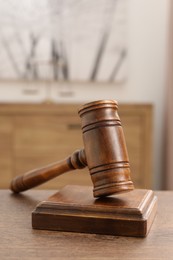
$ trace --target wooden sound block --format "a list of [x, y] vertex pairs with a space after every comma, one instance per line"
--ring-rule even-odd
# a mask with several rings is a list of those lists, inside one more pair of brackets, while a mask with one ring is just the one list
[[152, 224], [156, 213], [157, 203], [157, 199], [152, 190], [136, 189], [129, 192], [98, 199], [93, 198], [93, 194], [92, 187], [70, 185], [65, 187], [45, 201], [41, 202], [32, 213], [32, 225], [34, 229], [56, 230], [61, 231], [66, 231], [90, 233], [129, 236], [138, 236], [142, 237], [146, 236]]

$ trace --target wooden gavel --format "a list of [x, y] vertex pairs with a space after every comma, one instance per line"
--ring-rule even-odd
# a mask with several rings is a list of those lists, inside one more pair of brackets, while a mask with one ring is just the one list
[[134, 189], [130, 176], [130, 171], [129, 160], [125, 140], [121, 123], [118, 113], [118, 105], [116, 101], [112, 100], [102, 100], [88, 103], [81, 107], [78, 112], [81, 118], [83, 135], [84, 149], [75, 152], [69, 157], [63, 160], [35, 170], [25, 173], [24, 175], [15, 177], [12, 181], [10, 187], [13, 192], [18, 193], [30, 189], [64, 173], [71, 170], [83, 168], [88, 166], [93, 184], [94, 187], [93, 192], [95, 197], [107, 196], [116, 193], [126, 192]]

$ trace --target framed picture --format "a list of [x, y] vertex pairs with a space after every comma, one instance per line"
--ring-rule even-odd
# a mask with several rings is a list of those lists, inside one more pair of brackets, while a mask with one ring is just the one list
[[71, 82], [109, 82], [114, 83], [121, 82], [126, 79], [127, 45], [126, 32], [127, 34], [127, 0], [36, 0], [25, 0], [21, 1], [17, 0], [12, 0], [4, 1], [0, 0], [0, 22], [1, 26], [0, 41], [0, 60], [0, 80], [47, 80]]

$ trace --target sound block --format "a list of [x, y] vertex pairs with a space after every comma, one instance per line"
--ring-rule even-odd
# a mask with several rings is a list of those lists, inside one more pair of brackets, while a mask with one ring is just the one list
[[45, 201], [38, 204], [36, 208], [32, 213], [32, 225], [34, 229], [65, 231], [91, 233], [100, 234], [130, 236], [137, 236], [142, 237], [146, 236], [150, 229], [156, 213], [157, 203], [157, 199], [152, 190], [138, 189], [129, 192], [98, 199], [93, 198], [93, 194], [92, 187], [70, 185], [63, 188]]

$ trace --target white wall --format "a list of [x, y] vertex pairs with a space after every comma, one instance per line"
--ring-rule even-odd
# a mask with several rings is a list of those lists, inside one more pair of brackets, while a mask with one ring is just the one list
[[[61, 102], [83, 102], [100, 99], [115, 99], [120, 102], [152, 103], [154, 106], [154, 188], [158, 189], [161, 188], [162, 162], [163, 149], [162, 146], [163, 122], [165, 88], [166, 68], [167, 44], [169, 12], [169, 5], [171, 0], [129, 0], [129, 33], [128, 37], [129, 49], [129, 63], [128, 72], [129, 76], [126, 84], [122, 86], [108, 86], [104, 85], [92, 87], [92, 84], [85, 86], [81, 84], [74, 84], [68, 88], [67, 84], [63, 86], [64, 91], [67, 89], [71, 90], [72, 89], [75, 94], [71, 96], [65, 96], [59, 95], [59, 87], [52, 84], [51, 93], [46, 93], [46, 87], [42, 82], [39, 88], [39, 95], [37, 96], [32, 95], [26, 98], [21, 94], [22, 85], [18, 86], [7, 84], [0, 84], [0, 102], [12, 101], [12, 99], [17, 101], [24, 102], [24, 101], [41, 102], [45, 100], [49, 95], [54, 101]], [[5, 85], [5, 89], [1, 87]]]
[[130, 101], [145, 102], [151, 102], [154, 106], [154, 177], [153, 182], [156, 189], [161, 188], [161, 175], [163, 175], [163, 149], [162, 144], [163, 140], [164, 108], [166, 77], [166, 65], [168, 38], [169, 8], [170, 0], [132, 0], [130, 15], [130, 28], [129, 39], [130, 53], [129, 80], [126, 93], [130, 96]]

